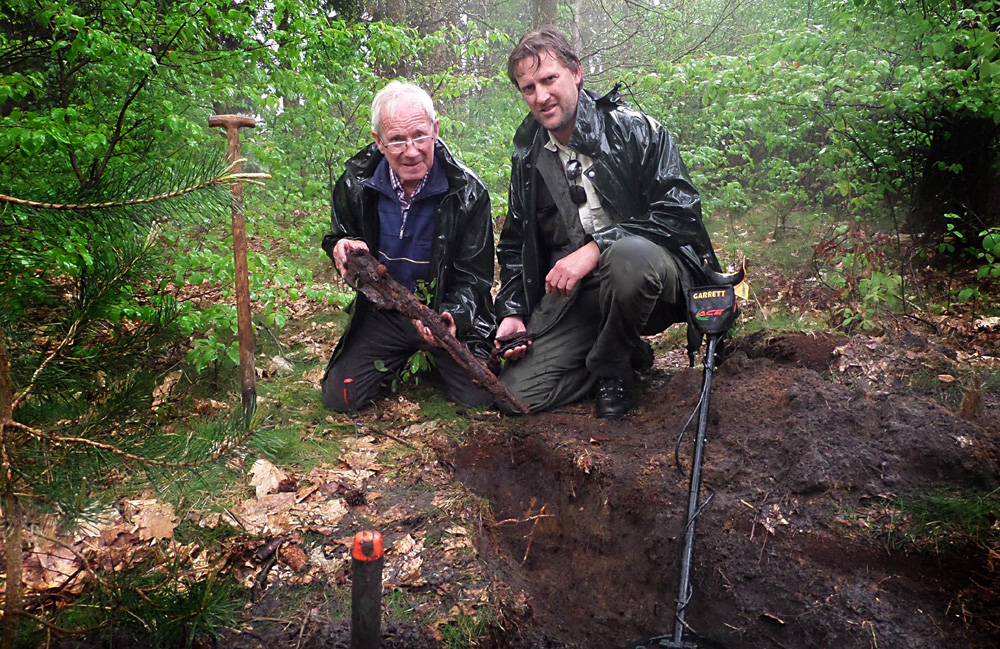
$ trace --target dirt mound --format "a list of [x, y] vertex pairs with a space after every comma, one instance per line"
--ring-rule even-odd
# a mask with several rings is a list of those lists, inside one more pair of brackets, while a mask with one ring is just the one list
[[826, 371], [834, 357], [836, 348], [847, 343], [848, 339], [842, 336], [824, 333], [810, 334], [791, 333], [787, 334], [779, 334], [766, 330], [762, 330], [743, 338], [732, 341], [731, 348], [736, 351], [743, 351], [749, 358], [769, 358], [782, 365], [790, 365], [808, 368], [820, 372]]
[[[994, 647], [989, 608], [996, 604], [997, 578], [977, 548], [960, 548], [950, 554], [905, 553], [892, 546], [893, 521], [886, 503], [947, 488], [987, 491], [1000, 484], [996, 435], [925, 400], [852, 390], [820, 376], [837, 341], [815, 341], [800, 350], [794, 338], [742, 346], [716, 373], [710, 413], [704, 480], [713, 498], [697, 521], [693, 577], [694, 598], [687, 618], [692, 627], [731, 649], [766, 647]], [[456, 476], [491, 501], [495, 517], [480, 553], [497, 563], [496, 586], [512, 622], [502, 647], [618, 647], [672, 630], [679, 548], [689, 483], [675, 466], [676, 437], [699, 399], [701, 370], [687, 369], [648, 380], [637, 411], [617, 423], [594, 419], [587, 404], [540, 416], [507, 419], [504, 426], [456, 452]], [[681, 463], [687, 466], [693, 429], [680, 446]], [[774, 353], [745, 354], [747, 349], [779, 350]]]

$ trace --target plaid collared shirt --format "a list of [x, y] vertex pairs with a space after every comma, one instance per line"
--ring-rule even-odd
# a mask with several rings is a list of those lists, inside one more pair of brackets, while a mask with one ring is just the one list
[[408, 214], [414, 198], [417, 196], [424, 186], [429, 175], [429, 171], [421, 180], [413, 192], [407, 200], [407, 198], [401, 182], [390, 166], [389, 171], [389, 175], [392, 186], [398, 196], [401, 208], [401, 220], [400, 225], [399, 238], [402, 239]]

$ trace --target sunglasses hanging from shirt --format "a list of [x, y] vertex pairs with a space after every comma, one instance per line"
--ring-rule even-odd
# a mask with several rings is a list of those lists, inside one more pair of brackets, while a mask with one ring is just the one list
[[569, 194], [571, 199], [575, 205], [580, 206], [587, 202], [587, 197], [585, 189], [579, 182], [582, 176], [582, 165], [577, 159], [573, 158], [566, 163], [565, 170], [566, 177], [569, 184]]

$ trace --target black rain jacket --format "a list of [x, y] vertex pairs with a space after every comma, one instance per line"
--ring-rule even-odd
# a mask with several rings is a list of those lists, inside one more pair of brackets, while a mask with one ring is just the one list
[[[489, 196], [483, 182], [467, 167], [453, 156], [440, 138], [435, 147], [435, 163], [444, 166], [449, 187], [439, 205], [435, 236], [431, 253], [431, 280], [436, 282], [430, 307], [439, 313], [450, 312], [456, 325], [456, 337], [464, 342], [478, 357], [487, 358], [496, 326], [490, 289], [494, 272], [494, 241]], [[331, 232], [323, 236], [322, 247], [332, 261], [334, 247], [341, 238], [364, 240], [372, 252], [378, 249], [380, 225], [377, 210], [378, 193], [363, 183], [371, 177], [384, 157], [373, 142], [348, 161], [332, 192]], [[372, 304], [359, 292], [348, 311], [351, 318], [331, 361], [337, 357], [350, 331], [351, 322]]]
[[[703, 259], [715, 270], [721, 270], [702, 219], [700, 196], [691, 183], [673, 139], [657, 121], [623, 104], [617, 86], [603, 98], [583, 89], [579, 95], [576, 124], [569, 141], [569, 148], [594, 158], [595, 162], [587, 173], [614, 225], [591, 234], [602, 252], [619, 239], [628, 236], [642, 236], [668, 249], [680, 263], [683, 289], [709, 283], [701, 269]], [[529, 113], [515, 134], [507, 215], [497, 248], [501, 285], [495, 304], [498, 321], [515, 314], [527, 318], [544, 294], [544, 277], [552, 267], [535, 218], [536, 191], [541, 180], [534, 163], [540, 149], [549, 137]]]

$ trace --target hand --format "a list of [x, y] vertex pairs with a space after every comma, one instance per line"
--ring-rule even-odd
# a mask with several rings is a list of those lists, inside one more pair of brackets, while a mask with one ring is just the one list
[[[521, 316], [508, 316], [502, 320], [498, 328], [494, 342], [495, 347], [498, 349], [502, 346], [501, 340], [514, 337], [527, 331]], [[504, 354], [504, 358], [509, 361], [514, 361], [524, 357], [527, 353], [531, 346], [530, 340], [526, 345], [522, 345], [509, 350]]]
[[346, 264], [349, 253], [355, 250], [362, 250], [370, 252], [367, 243], [363, 241], [345, 238], [338, 241], [334, 247], [333, 252], [333, 258], [337, 269], [342, 277], [346, 277]]
[[[432, 346], [441, 347], [443, 346], [432, 333], [429, 327], [427, 327], [418, 319], [413, 319], [412, 321], [417, 331], [426, 342]], [[448, 332], [453, 338], [456, 334], [456, 326], [452, 315], [447, 312], [443, 312], [441, 317], [448, 329]]]
[[570, 296], [580, 280], [586, 276], [597, 267], [600, 257], [600, 250], [597, 244], [591, 241], [571, 254], [558, 261], [548, 273], [545, 280], [545, 292], [557, 294], [564, 297]]

